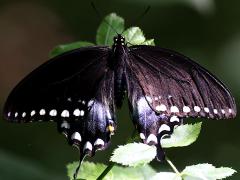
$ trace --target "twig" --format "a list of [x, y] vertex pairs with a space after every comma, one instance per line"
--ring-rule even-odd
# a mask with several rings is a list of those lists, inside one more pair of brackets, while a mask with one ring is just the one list
[[171, 167], [176, 174], [180, 176], [181, 174], [176, 167], [167, 156], [166, 159], [167, 162]]
[[111, 161], [107, 167], [97, 179], [97, 180], [101, 180], [108, 174], [110, 170], [114, 167], [115, 163], [112, 162]]

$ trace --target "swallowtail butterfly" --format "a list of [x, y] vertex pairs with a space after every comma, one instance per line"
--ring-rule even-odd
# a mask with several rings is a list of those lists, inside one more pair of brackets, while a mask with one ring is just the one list
[[4, 118], [11, 122], [20, 122], [53, 121], [57, 123], [58, 130], [62, 133], [65, 134], [69, 144], [77, 146], [83, 158], [86, 154], [93, 156], [96, 150], [102, 150], [107, 147], [111, 137], [114, 133], [116, 129], [116, 119], [115, 110], [121, 106], [125, 95], [128, 99], [132, 120], [143, 142], [157, 146], [157, 157], [160, 161], [164, 159], [164, 152], [161, 147], [161, 139], [165, 134], [169, 135], [174, 131], [174, 126], [179, 124], [183, 118], [192, 117], [204, 117], [214, 119], [227, 119], [236, 117], [236, 106], [234, 100], [226, 86], [207, 70], [195, 62], [183, 55], [173, 51], [154, 46], [139, 45], [128, 47], [123, 36], [119, 34], [113, 39], [114, 43], [112, 47], [104, 46], [95, 46], [76, 49], [53, 58], [36, 69], [20, 82], [11, 93], [7, 100], [4, 110]]

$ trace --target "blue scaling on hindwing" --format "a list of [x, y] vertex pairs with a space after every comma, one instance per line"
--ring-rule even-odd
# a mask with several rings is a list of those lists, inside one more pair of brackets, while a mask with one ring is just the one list
[[174, 126], [179, 124], [181, 122], [180, 121], [177, 116], [172, 115], [171, 117], [166, 116], [164, 113], [157, 113], [154, 111], [152, 109], [149, 105], [149, 100], [147, 100], [148, 97], [143, 96], [139, 98], [137, 98], [137, 99], [133, 105], [132, 109], [133, 121], [136, 126], [137, 129], [140, 134], [140, 137], [143, 142], [150, 145], [156, 145], [157, 149], [157, 156], [158, 160], [163, 160], [165, 156], [163, 151], [161, 147], [161, 139], [166, 135], [171, 135], [174, 129]]

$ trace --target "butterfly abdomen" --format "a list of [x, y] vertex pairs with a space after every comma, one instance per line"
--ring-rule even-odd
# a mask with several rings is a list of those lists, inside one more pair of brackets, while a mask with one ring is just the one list
[[116, 76], [114, 83], [115, 95], [114, 93], [116, 105], [119, 109], [122, 106], [123, 100], [125, 96], [126, 88], [126, 80], [123, 74], [121, 75], [123, 76]]
[[126, 90], [126, 85], [125, 70], [124, 61], [121, 56], [117, 56], [116, 59], [117, 64], [117, 68], [114, 69], [114, 93], [116, 106], [119, 108], [123, 105], [122, 104], [125, 94]]

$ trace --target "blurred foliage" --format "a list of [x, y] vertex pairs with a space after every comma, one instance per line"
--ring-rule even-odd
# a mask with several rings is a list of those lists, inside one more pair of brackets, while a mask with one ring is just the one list
[[1, 166], [0, 171], [0, 179], [5, 180], [13, 179], [22, 180], [30, 179], [31, 177], [35, 180], [57, 179], [59, 180], [64, 179], [64, 178], [58, 175], [51, 173], [51, 170], [47, 170], [47, 169], [40, 166], [35, 163], [28, 161], [27, 160], [18, 158], [11, 154], [7, 154], [6, 152], [0, 151], [0, 163], [5, 166]]
[[[98, 10], [104, 15], [114, 11], [123, 16], [127, 21], [127, 26], [140, 26], [148, 37], [153, 37], [157, 45], [179, 51], [197, 61], [219, 77], [232, 91], [238, 106], [239, 102], [239, 58], [240, 13], [239, 9], [240, 1], [186, 0], [165, 0], [161, 1], [153, 0], [124, 0], [104, 0], [95, 2]], [[0, 19], [1, 25], [0, 34], [1, 42], [0, 81], [2, 100], [1, 104], [15, 84], [41, 62], [36, 60], [40, 57], [42, 63], [47, 60], [42, 57], [47, 57], [49, 50], [55, 45], [68, 43], [72, 41], [86, 40], [90, 42], [95, 42], [94, 34], [99, 23], [99, 19], [87, 0], [78, 1], [36, 0], [29, 1], [4, 0], [0, 2]], [[42, 172], [42, 167], [52, 173], [65, 178], [65, 163], [78, 159], [77, 152], [73, 151], [61, 136], [56, 133], [55, 125], [49, 123], [26, 125], [10, 124], [0, 121], [0, 137], [1, 147], [2, 156], [10, 158], [12, 162], [25, 162], [27, 159]], [[218, 166], [223, 165], [230, 166], [238, 170], [240, 166], [240, 159], [238, 155], [240, 148], [239, 137], [239, 117], [234, 120], [226, 121], [213, 121], [205, 120], [200, 139], [190, 147], [167, 150], [168, 155], [172, 157], [177, 166], [182, 168], [189, 164], [195, 164], [199, 162], [210, 162]], [[113, 137], [111, 147], [106, 151], [97, 153], [93, 160], [103, 162], [109, 159], [110, 154], [117, 144], [123, 144], [126, 138], [131, 134], [132, 126], [128, 113], [127, 103], [125, 103], [122, 110], [118, 112], [118, 133]], [[55, 26], [47, 23], [53, 18], [62, 25], [52, 30], [56, 34], [60, 32], [71, 37], [71, 40], [62, 39], [54, 40], [46, 31], [41, 31], [40, 27], [47, 26], [49, 30]], [[165, 163], [152, 162], [152, 166], [159, 170], [169, 170]], [[1, 170], [5, 169], [12, 169], [12, 165], [0, 160], [0, 174], [4, 174]], [[152, 6], [150, 10], [140, 21], [135, 21], [148, 5]], [[33, 36], [27, 47], [22, 48], [22, 39]], [[24, 54], [28, 61], [24, 66], [17, 61]], [[15, 171], [5, 179], [15, 179], [19, 175]], [[30, 169], [24, 179], [32, 179]], [[230, 179], [238, 180], [240, 176], [237, 174]], [[192, 2], [203, 4], [200, 9]], [[36, 179], [41, 178], [42, 174], [35, 174]], [[39, 30], [42, 36], [38, 37], [35, 32]], [[39, 42], [45, 42], [39, 48]], [[3, 56], [8, 49], [9, 54]], [[40, 52], [41, 47], [47, 47]], [[30, 27], [29, 22], [35, 23]], [[29, 34], [30, 30], [35, 33]]]

